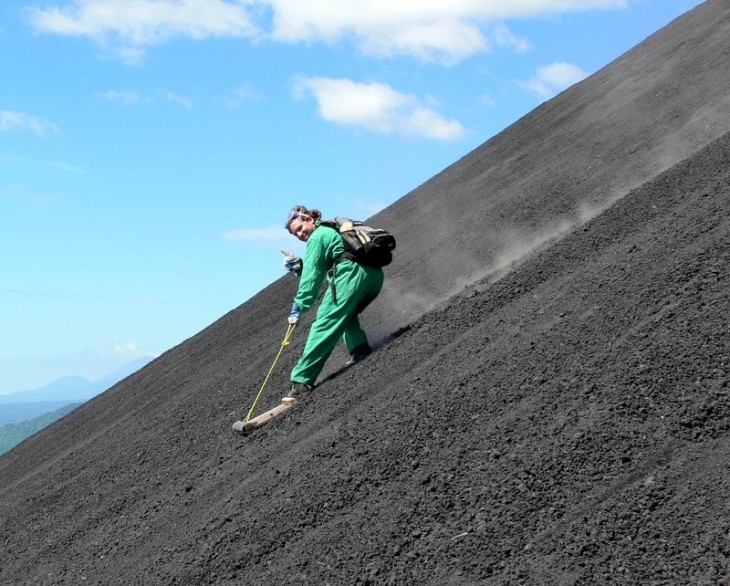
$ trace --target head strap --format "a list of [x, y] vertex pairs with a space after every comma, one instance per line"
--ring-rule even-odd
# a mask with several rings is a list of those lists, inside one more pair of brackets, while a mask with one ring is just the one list
[[301, 212], [295, 208], [292, 208], [288, 213], [287, 219], [285, 225], [285, 229], [289, 230], [289, 227], [293, 220], [299, 218], [309, 218], [310, 216]]

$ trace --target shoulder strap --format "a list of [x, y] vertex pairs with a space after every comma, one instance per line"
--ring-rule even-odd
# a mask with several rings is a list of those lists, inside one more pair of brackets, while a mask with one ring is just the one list
[[337, 217], [330, 219], [320, 220], [320, 225], [332, 228], [338, 230], [340, 233], [353, 230], [357, 226], [362, 224], [361, 222], [347, 218], [343, 217]]

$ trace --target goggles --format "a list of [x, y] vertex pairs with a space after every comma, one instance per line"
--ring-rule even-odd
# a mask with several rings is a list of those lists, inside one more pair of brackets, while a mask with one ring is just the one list
[[289, 211], [285, 225], [285, 229], [289, 230], [289, 226], [295, 219], [300, 218], [307, 218], [311, 216], [300, 212], [293, 209]]

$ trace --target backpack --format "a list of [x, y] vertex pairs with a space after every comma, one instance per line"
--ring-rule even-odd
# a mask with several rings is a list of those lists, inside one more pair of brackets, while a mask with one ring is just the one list
[[371, 267], [384, 267], [392, 262], [392, 252], [396, 246], [396, 242], [394, 236], [386, 230], [365, 225], [362, 222], [341, 217], [336, 217], [332, 220], [321, 220], [320, 225], [329, 227], [338, 231], [342, 237], [345, 244], [345, 251], [340, 258], [346, 258], [363, 265]]

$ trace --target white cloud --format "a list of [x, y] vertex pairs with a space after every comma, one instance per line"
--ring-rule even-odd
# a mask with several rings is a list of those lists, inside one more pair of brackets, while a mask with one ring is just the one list
[[141, 99], [138, 93], [130, 91], [110, 90], [101, 95], [105, 99], [114, 102], [118, 102], [124, 105], [129, 105], [139, 103]]
[[307, 94], [312, 94], [317, 101], [319, 114], [325, 120], [344, 126], [357, 127], [380, 133], [398, 133], [408, 136], [417, 136], [442, 140], [452, 140], [460, 138], [464, 131], [460, 123], [454, 120], [447, 120], [432, 110], [421, 105], [415, 97], [401, 93], [382, 83], [356, 83], [350, 79], [315, 78], [300, 78], [296, 81], [294, 91], [296, 97], [300, 98]]
[[291, 238], [284, 228], [282, 221], [282, 225], [262, 228], [235, 228], [224, 231], [221, 236], [224, 240], [238, 242], [252, 242], [259, 243], [266, 242], [268, 243], [280, 241], [286, 238]]
[[193, 108], [193, 101], [185, 96], [180, 95], [170, 91], [164, 91], [149, 97], [144, 97], [134, 91], [118, 90], [109, 90], [100, 95], [102, 98], [113, 102], [118, 102], [125, 106], [147, 103], [160, 99], [177, 104], [187, 109]]
[[400, 121], [399, 128], [406, 135], [420, 136], [442, 140], [453, 140], [462, 136], [464, 131], [460, 123], [454, 120], [447, 120], [428, 108], [418, 107]]
[[529, 40], [523, 37], [520, 37], [511, 32], [504, 24], [500, 23], [494, 27], [494, 35], [495, 43], [500, 47], [509, 48], [518, 53], [524, 53], [532, 49], [532, 46]]
[[238, 107], [245, 103], [255, 101], [259, 101], [263, 99], [264, 95], [253, 87], [251, 84], [247, 83], [235, 89], [234, 89], [230, 96], [226, 97], [224, 100], [227, 105], [231, 107]]
[[138, 343], [132, 340], [112, 336], [107, 338], [96, 340], [96, 353], [103, 356], [112, 356], [133, 357], [150, 355], [151, 356], [158, 356], [159, 353], [146, 350], [138, 345]]
[[587, 77], [588, 74], [579, 67], [572, 64], [558, 62], [538, 69], [536, 76], [526, 82], [520, 82], [520, 85], [526, 89], [533, 92], [546, 99], [551, 97], [570, 86]]
[[188, 98], [184, 96], [179, 95], [169, 91], [165, 91], [162, 95], [165, 100], [182, 106], [187, 109], [191, 109], [193, 106], [193, 102]]
[[410, 55], [425, 61], [437, 61], [449, 64], [496, 46], [522, 52], [530, 48], [529, 40], [517, 36], [506, 27], [504, 21], [541, 17], [571, 12], [620, 9], [628, 6], [629, 0], [453, 0], [359, 0], [352, 2], [341, 0], [74, 0], [69, 7], [32, 8], [28, 10], [29, 20], [37, 30], [65, 35], [88, 37], [129, 63], [139, 62], [144, 56], [144, 48], [177, 37], [200, 39], [211, 37], [269, 39], [285, 42], [333, 42], [350, 39], [364, 52], [377, 55]]
[[453, 64], [473, 54], [487, 50], [490, 46], [489, 41], [477, 27], [468, 23], [454, 20], [446, 21], [417, 23], [374, 30], [363, 36], [360, 42], [362, 50], [366, 53], [381, 56], [387, 56], [397, 54], [414, 56], [425, 62], [438, 61], [448, 65]]
[[48, 133], [60, 133], [59, 128], [53, 123], [36, 116], [14, 111], [0, 111], [0, 131], [4, 132], [9, 131], [30, 131], [41, 137]]
[[27, 12], [30, 22], [37, 30], [63, 35], [89, 37], [129, 63], [139, 62], [144, 56], [144, 47], [159, 44], [176, 37], [185, 37], [197, 40], [212, 37], [249, 37], [257, 35], [257, 29], [250, 19], [244, 6], [249, 0], [230, 2], [222, 0], [74, 0], [71, 7], [30, 8]]
[[[451, 63], [473, 54], [487, 50], [494, 44], [521, 52], [530, 48], [529, 41], [510, 32], [503, 21], [599, 9], [613, 9], [626, 8], [630, 0], [472, 0], [419, 0], [360, 0], [350, 3], [339, 0], [269, 0], [273, 13], [273, 38], [290, 42], [336, 41], [348, 36], [354, 39], [363, 51], [380, 55], [407, 54], [426, 60], [433, 60]], [[497, 23], [492, 30], [485, 30], [485, 25]]]
[[114, 340], [114, 346], [113, 348], [116, 353], [127, 355], [132, 355], [138, 353], [139, 351], [138, 345], [133, 341], [129, 340]]

